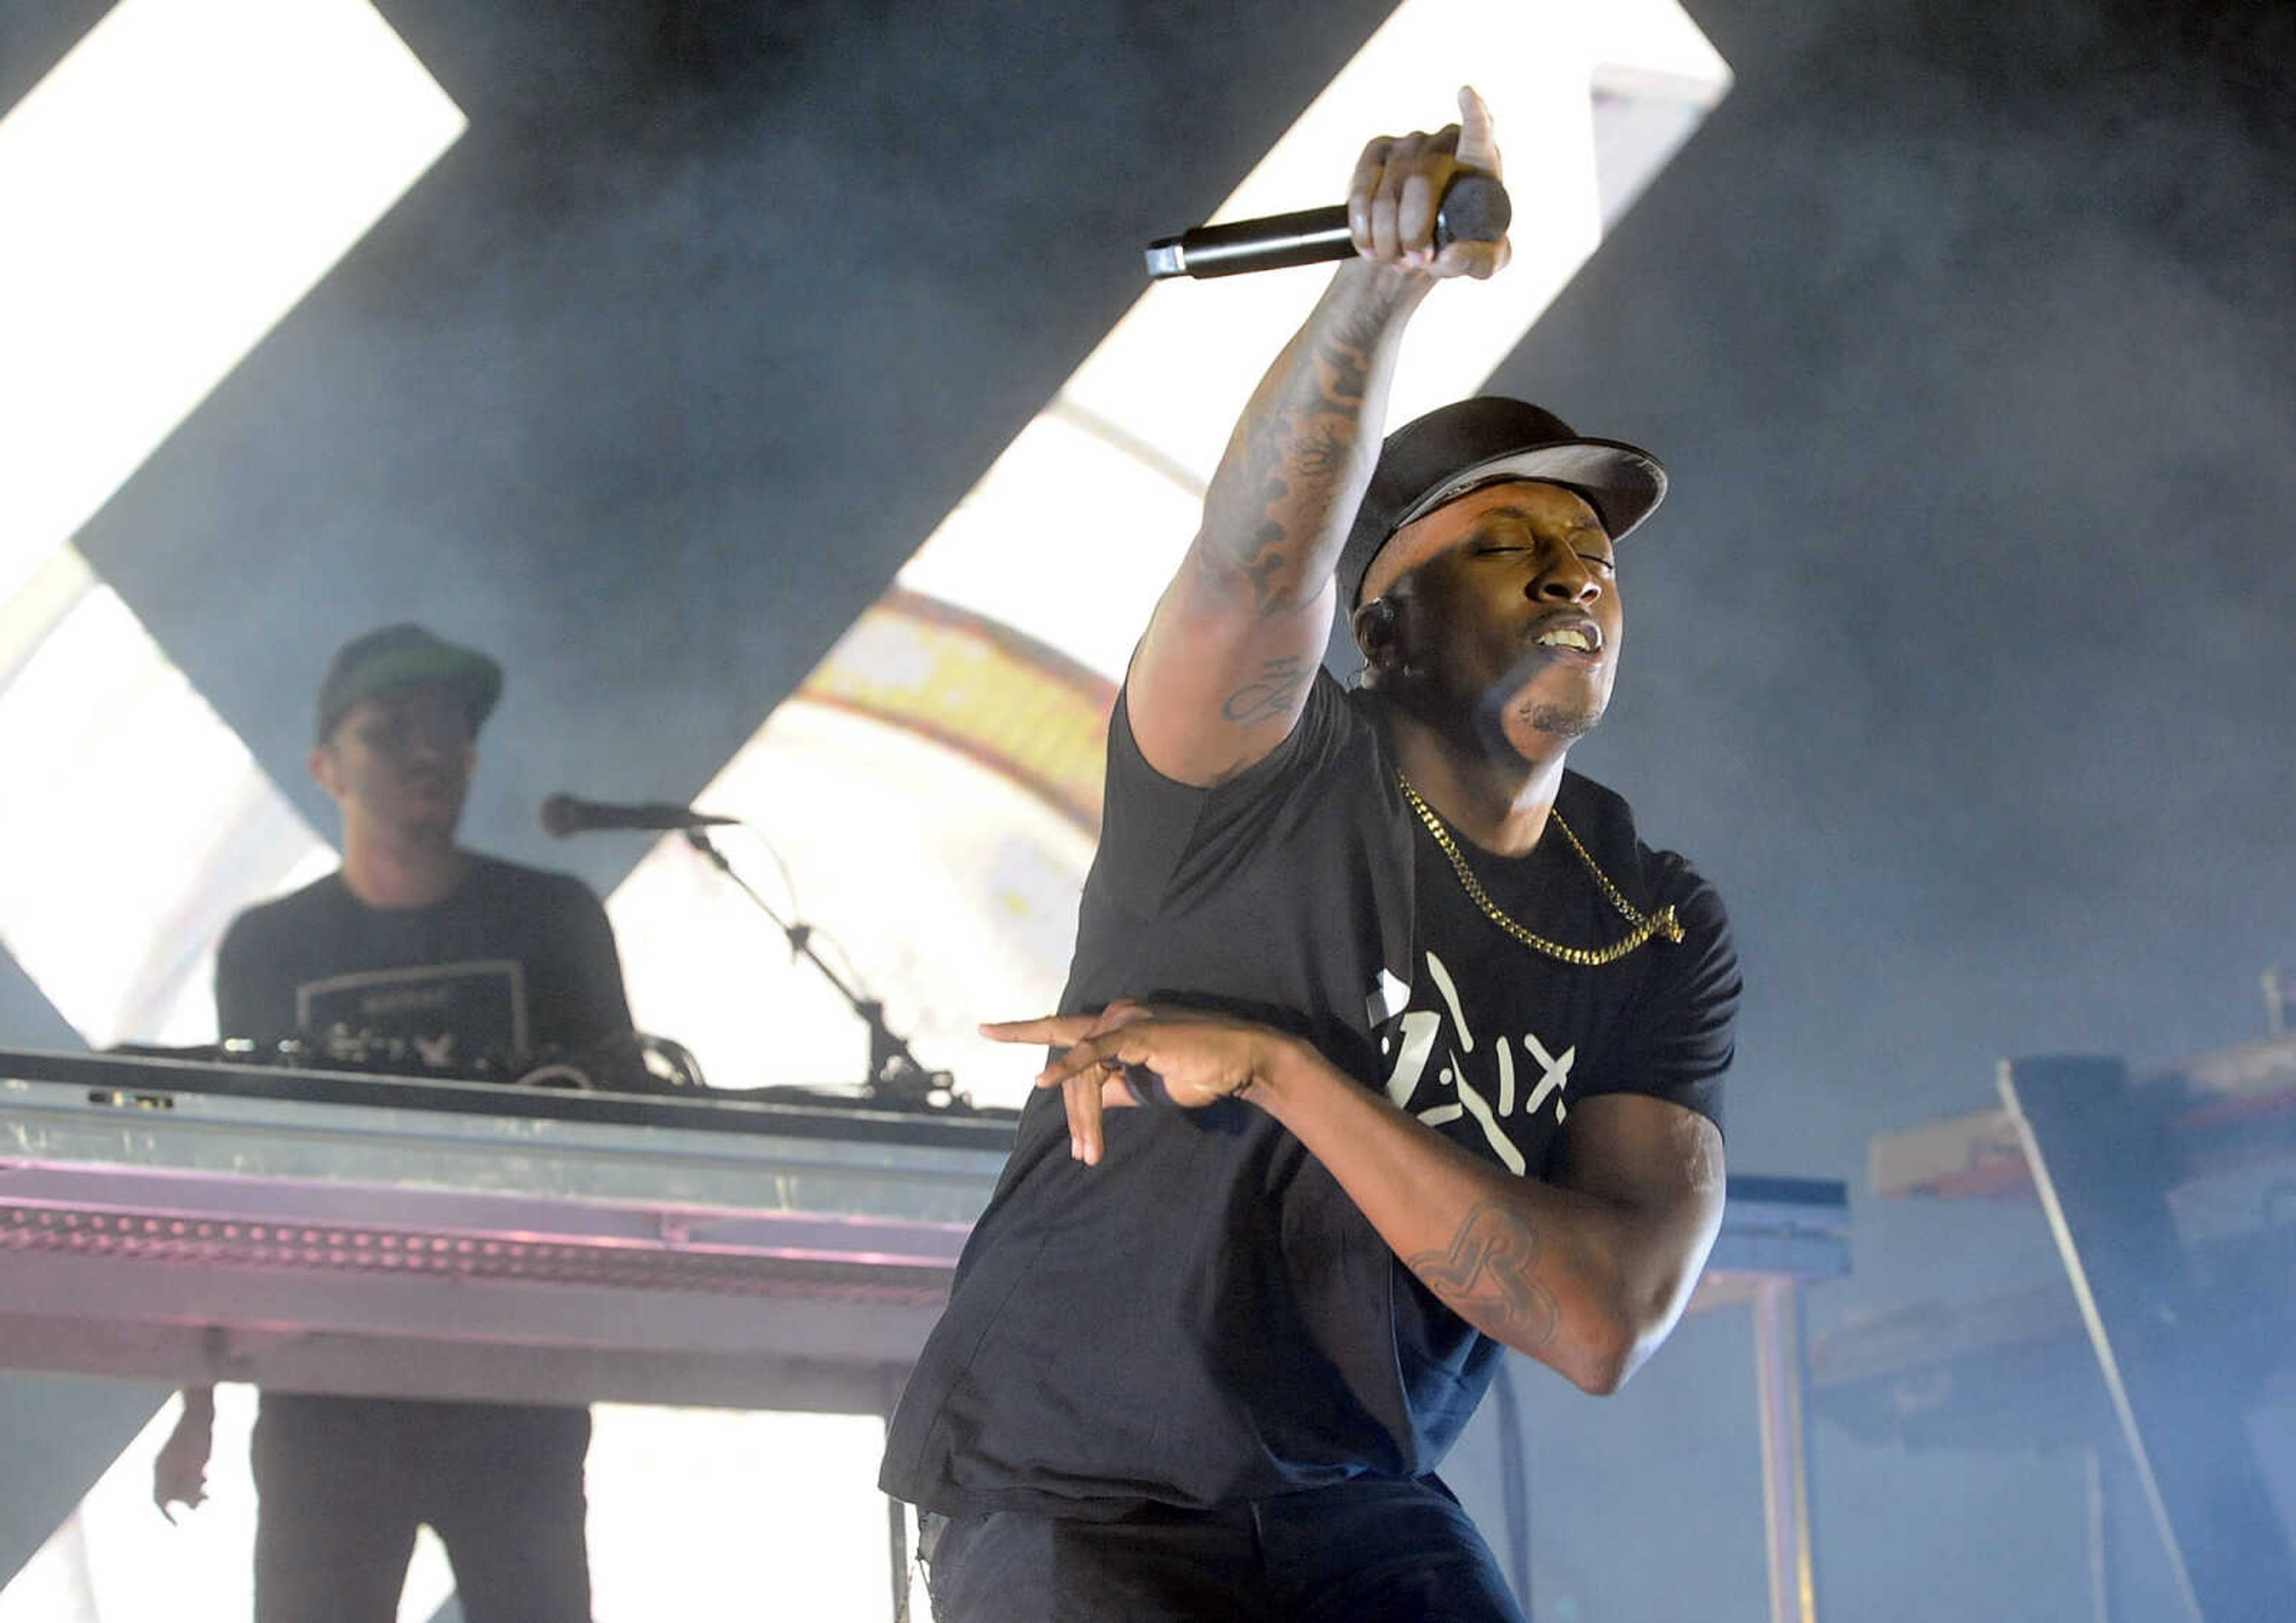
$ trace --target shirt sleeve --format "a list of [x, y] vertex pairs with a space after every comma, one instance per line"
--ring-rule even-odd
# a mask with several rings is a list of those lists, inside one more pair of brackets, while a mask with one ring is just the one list
[[1742, 985], [1725, 908], [1717, 891], [1677, 858], [1660, 893], [1673, 903], [1685, 932], [1683, 942], [1658, 947], [1649, 979], [1628, 1012], [1624, 1056], [1615, 1090], [1644, 1093], [1685, 1105], [1722, 1126], [1722, 1081], [1734, 1057], [1734, 1026]]
[[633, 1029], [618, 949], [609, 918], [596, 895], [578, 881], [570, 881], [571, 891], [567, 908], [567, 945], [576, 987], [573, 1006], [568, 1012], [570, 1021], [581, 1028], [581, 1040], [627, 1034]]
[[1101, 843], [1095, 861], [1094, 883], [1119, 907], [1136, 917], [1152, 917], [1185, 903], [1193, 895], [1229, 883], [1251, 859], [1298, 796], [1311, 792], [1316, 777], [1344, 746], [1354, 719], [1344, 693], [1327, 673], [1317, 672], [1299, 721], [1270, 754], [1233, 778], [1210, 789], [1188, 785], [1165, 776], [1144, 758], [1129, 724], [1128, 694], [1120, 692], [1110, 725]]
[[260, 988], [255, 923], [249, 914], [242, 914], [233, 921], [218, 945], [215, 966], [214, 987], [218, 1037], [268, 1040], [287, 1034], [273, 1029], [280, 1024], [275, 1010], [266, 1016]]

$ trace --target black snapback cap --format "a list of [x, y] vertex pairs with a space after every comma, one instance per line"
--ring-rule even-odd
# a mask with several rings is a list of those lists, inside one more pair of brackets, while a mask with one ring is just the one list
[[361, 700], [409, 687], [434, 684], [448, 688], [461, 701], [474, 736], [499, 699], [504, 679], [500, 665], [482, 652], [446, 642], [422, 626], [409, 623], [381, 627], [347, 642], [331, 660], [318, 690], [316, 740], [324, 743], [346, 712]]
[[1595, 508], [1611, 540], [1621, 539], [1657, 507], [1667, 489], [1666, 471], [1652, 454], [1628, 443], [1581, 437], [1559, 417], [1538, 406], [1505, 397], [1476, 397], [1439, 408], [1399, 428], [1388, 437], [1341, 553], [1338, 571], [1343, 615], [1357, 605], [1363, 580], [1373, 561], [1398, 530], [1426, 513], [1482, 486], [1511, 480], [1538, 480], [1573, 488]]

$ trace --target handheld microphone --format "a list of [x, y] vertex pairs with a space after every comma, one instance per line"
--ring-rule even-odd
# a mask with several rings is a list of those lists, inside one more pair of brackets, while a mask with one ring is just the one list
[[[1202, 225], [1177, 236], [1157, 240], [1146, 250], [1147, 269], [1152, 280], [1185, 276], [1200, 279], [1356, 258], [1345, 204], [1324, 208], [1216, 225]], [[1453, 178], [1439, 203], [1435, 236], [1438, 250], [1454, 241], [1497, 242], [1504, 238], [1512, 218], [1511, 201], [1502, 184], [1494, 177], [1466, 172]]]
[[550, 795], [542, 804], [540, 816], [543, 828], [553, 837], [562, 838], [586, 832], [612, 830], [656, 832], [686, 830], [736, 824], [737, 818], [702, 813], [687, 807], [664, 803], [622, 804], [590, 801], [561, 792]]

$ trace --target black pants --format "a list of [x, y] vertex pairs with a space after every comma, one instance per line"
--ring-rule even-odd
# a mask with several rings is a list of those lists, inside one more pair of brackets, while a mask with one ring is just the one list
[[1521, 1617], [1493, 1556], [1467, 1516], [1437, 1479], [1360, 1481], [1204, 1512], [1160, 1510], [1114, 1521], [1091, 1521], [1002, 1512], [929, 1523], [928, 1586], [937, 1623], [1521, 1623]]
[[393, 1623], [417, 1529], [430, 1524], [447, 1547], [467, 1623], [590, 1623], [583, 1469], [591, 1428], [586, 1409], [340, 1398], [266, 1393], [261, 1399], [252, 1449], [258, 1503], [255, 1623]]

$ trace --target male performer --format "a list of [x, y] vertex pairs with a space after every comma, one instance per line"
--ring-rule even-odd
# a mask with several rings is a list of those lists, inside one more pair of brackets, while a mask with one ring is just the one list
[[[503, 675], [492, 659], [406, 624], [361, 635], [338, 652], [321, 684], [310, 772], [342, 812], [342, 865], [334, 874], [235, 919], [219, 949], [216, 990], [223, 1034], [260, 1039], [335, 1034], [405, 1038], [423, 1065], [452, 1073], [475, 1060], [574, 1047], [628, 1032], [631, 1025], [611, 929], [595, 896], [579, 881], [463, 851], [455, 835], [475, 760], [474, 737], [499, 695]], [[591, 1422], [584, 1408], [333, 1397], [265, 1391], [252, 1444], [259, 1509], [256, 1553], [257, 1623], [387, 1623], [394, 1617], [418, 1524], [430, 1524], [446, 1545], [470, 1623], [586, 1623], [590, 1616], [583, 1472]], [[155, 1467], [155, 1500], [198, 1504], [209, 1447], [210, 1392], [186, 1391], [184, 1415]]]
[[[1505, 245], [1431, 242], [1434, 202], [1453, 175], [1499, 169], [1486, 111], [1463, 91], [1461, 127], [1370, 143], [1348, 205], [1357, 249], [1252, 397], [1208, 496], [1202, 527], [1136, 651], [1111, 726], [1107, 809], [1062, 1016], [989, 1028], [1004, 1039], [1064, 1045], [1021, 1119], [1016, 1148], [893, 1422], [882, 1481], [917, 1505], [937, 1616], [946, 1619], [1518, 1619], [1495, 1561], [1434, 1472], [1511, 1346], [1596, 1394], [1614, 1390], [1677, 1320], [1719, 1225], [1725, 1184], [1717, 1112], [1739, 981], [1719, 901], [1680, 858], [1641, 845], [1624, 801], [1563, 766], [1611, 695], [1622, 627], [1613, 545], [1657, 504], [1664, 475], [1645, 452], [1579, 436], [1534, 406], [1483, 398], [1443, 409], [1378, 441], [1385, 387], [1408, 317], [1439, 280], [1497, 271]], [[1353, 693], [1320, 672], [1334, 600], [1348, 611], [1367, 669]]]

